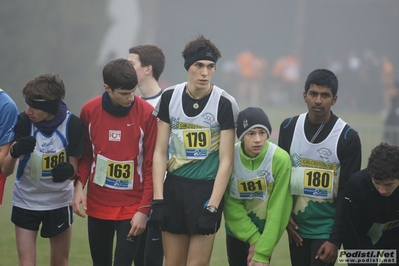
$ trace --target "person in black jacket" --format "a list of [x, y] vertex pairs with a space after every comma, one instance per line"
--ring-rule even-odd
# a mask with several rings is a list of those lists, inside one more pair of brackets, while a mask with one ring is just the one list
[[398, 258], [399, 250], [399, 187], [399, 146], [382, 143], [373, 149], [369, 158], [367, 168], [359, 171], [351, 176], [346, 189], [342, 209], [342, 227], [343, 245], [345, 249], [367, 250], [396, 249], [396, 262], [399, 262]]
[[392, 145], [399, 145], [399, 82], [396, 82], [389, 87], [387, 92], [389, 96], [390, 100], [390, 106], [388, 114], [385, 121], [384, 140], [386, 142]]

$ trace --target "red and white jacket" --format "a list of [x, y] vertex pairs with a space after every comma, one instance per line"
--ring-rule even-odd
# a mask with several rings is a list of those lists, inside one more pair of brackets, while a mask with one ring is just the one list
[[[104, 110], [102, 106], [102, 96], [98, 96], [84, 104], [80, 116], [86, 127], [86, 153], [80, 160], [77, 177], [85, 187], [88, 181], [87, 198], [102, 206], [119, 207], [138, 204], [138, 210], [149, 216], [153, 194], [152, 175], [152, 163], [157, 131], [157, 119], [152, 113], [153, 107], [140, 97], [136, 97], [133, 106], [127, 115], [122, 117], [113, 115]], [[98, 173], [95, 172], [98, 167]]]

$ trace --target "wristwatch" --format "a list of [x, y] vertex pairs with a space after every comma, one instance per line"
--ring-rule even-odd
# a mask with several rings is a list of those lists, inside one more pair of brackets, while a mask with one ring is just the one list
[[218, 211], [217, 207], [212, 205], [208, 205], [206, 208], [209, 212], [214, 213], [216, 213]]

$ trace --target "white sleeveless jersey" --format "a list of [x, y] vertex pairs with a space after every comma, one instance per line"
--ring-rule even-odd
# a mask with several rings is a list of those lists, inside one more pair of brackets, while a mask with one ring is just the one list
[[274, 153], [277, 147], [278, 146], [270, 142], [269, 141], [269, 146], [262, 163], [256, 170], [249, 170], [242, 164], [240, 156], [240, 150], [241, 142], [237, 142], [235, 146], [234, 159], [234, 165], [231, 178], [230, 185], [230, 196], [233, 198], [242, 199], [246, 199], [250, 200], [256, 198], [257, 198], [265, 202], [270, 195], [274, 182], [272, 171], [272, 165]]
[[222, 94], [223, 90], [214, 85], [209, 99], [201, 113], [194, 117], [189, 117], [184, 113], [182, 101], [182, 96], [186, 83], [186, 82], [176, 85], [170, 102], [175, 104], [169, 106], [169, 109], [171, 128], [172, 133], [169, 147], [169, 151], [173, 160], [169, 161], [169, 169], [178, 169], [183, 165], [193, 160], [205, 160], [210, 153], [218, 149], [220, 137], [220, 126], [217, 120], [219, 101]]
[[59, 162], [67, 162], [68, 156], [66, 149], [68, 142], [68, 123], [72, 114], [68, 111], [67, 116], [60, 126], [50, 135], [46, 135], [37, 128], [31, 122], [31, 129], [30, 136], [36, 137], [36, 145], [33, 153], [20, 157], [18, 168], [16, 181], [14, 182], [13, 201], [13, 205], [25, 209], [42, 211], [55, 209], [68, 206], [72, 200], [73, 194], [73, 184], [72, 180], [67, 180], [61, 183], [56, 183], [52, 181], [51, 171]]
[[[317, 171], [323, 172], [323, 170], [328, 170], [333, 172], [333, 197], [335, 198], [337, 195], [339, 179], [340, 163], [337, 153], [337, 149], [339, 138], [346, 124], [342, 119], [338, 118], [333, 128], [328, 136], [321, 143], [312, 143], [307, 140], [305, 133], [304, 125], [307, 112], [299, 116], [295, 128], [292, 143], [290, 149], [290, 154], [294, 171], [295, 167], [304, 167], [311, 170], [313, 169]], [[311, 184], [315, 183], [317, 184], [321, 182], [314, 182], [312, 183], [312, 176], [306, 182]], [[313, 201], [323, 201], [323, 199], [315, 197]], [[317, 186], [310, 185], [311, 191], [314, 186], [317, 192]], [[300, 205], [299, 202], [296, 203]]]
[[163, 94], [158, 95], [157, 97], [153, 98], [141, 98], [143, 99], [147, 102], [151, 104], [154, 108], [157, 105], [160, 100], [160, 99], [162, 95]]

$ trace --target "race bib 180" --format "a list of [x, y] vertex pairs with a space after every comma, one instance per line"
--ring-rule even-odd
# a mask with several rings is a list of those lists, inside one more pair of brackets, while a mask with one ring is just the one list
[[334, 173], [333, 170], [319, 169], [314, 168], [294, 167], [292, 169], [291, 176], [290, 189], [291, 195], [296, 195], [305, 196], [324, 199], [331, 199], [333, 196]]

